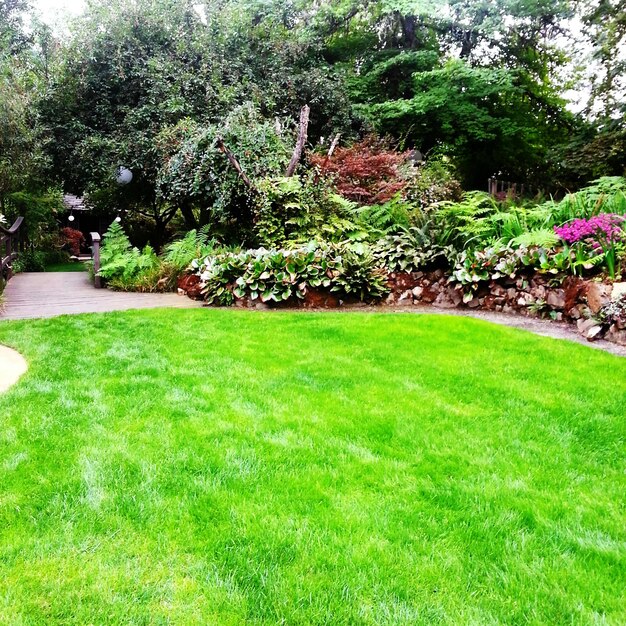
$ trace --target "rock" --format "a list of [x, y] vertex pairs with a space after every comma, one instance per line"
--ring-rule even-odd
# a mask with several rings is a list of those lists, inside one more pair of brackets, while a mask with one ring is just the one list
[[423, 287], [419, 286], [417, 286], [412, 290], [412, 294], [414, 299], [419, 300], [422, 298], [423, 291], [424, 291]]
[[462, 302], [462, 295], [455, 289], [450, 286], [439, 293], [439, 294], [433, 303], [433, 306], [440, 308], [455, 308]]
[[411, 299], [411, 301], [413, 296], [412, 289], [411, 291], [410, 289], [403, 292], [398, 299], [398, 303], [399, 302], [405, 301]]
[[496, 297], [501, 297], [505, 296], [506, 292], [504, 288], [501, 285], [495, 284], [491, 287], [491, 294]]
[[565, 304], [564, 309], [568, 310], [580, 303], [582, 298], [586, 294], [587, 286], [587, 282], [578, 277], [569, 276], [565, 279], [562, 286], [565, 291]]
[[602, 326], [596, 325], [589, 329], [585, 336], [588, 341], [595, 341], [602, 338], [603, 331]]
[[495, 307], [495, 311], [498, 312], [502, 312], [503, 308], [504, 307], [500, 304], [497, 304]]
[[485, 309], [489, 310], [493, 310], [496, 306], [496, 301], [499, 299], [491, 295], [487, 295], [483, 300], [483, 305]]
[[385, 300], [385, 304], [389, 306], [394, 305], [396, 302], [396, 295], [392, 292], [387, 296]]
[[609, 330], [605, 338], [610, 341], [617, 344], [622, 346], [626, 346], [626, 330], [620, 330], [616, 325], [612, 325]]
[[554, 309], [560, 309], [562, 310], [565, 306], [565, 291], [562, 289], [555, 289], [548, 292], [546, 299], [547, 304]]
[[186, 294], [185, 290], [178, 288], [177, 290], [177, 294], [180, 296], [185, 296]]
[[303, 301], [299, 301], [304, 308], [335, 308], [339, 306], [339, 301], [335, 294], [321, 289], [308, 288]]
[[512, 301], [516, 298], [517, 294], [517, 289], [512, 287], [506, 290], [506, 298], [511, 301]]
[[453, 302], [455, 306], [459, 306], [463, 300], [463, 294], [462, 289], [458, 288], [450, 287], [447, 291], [449, 298]]
[[476, 297], [473, 298], [467, 302], [467, 306], [470, 308], [477, 308], [480, 304], [479, 299]]
[[577, 320], [581, 318], [581, 314], [578, 308], [577, 307], [573, 307], [567, 311], [566, 312], [566, 316], [567, 316], [574, 320]]
[[436, 299], [438, 297], [439, 293], [437, 289], [433, 287], [424, 287], [422, 294], [422, 301], [428, 303], [433, 303]]
[[199, 276], [195, 274], [186, 274], [178, 279], [178, 289], [183, 291], [186, 295], [192, 299], [203, 299], [202, 289]]
[[591, 318], [592, 319], [579, 319], [577, 322], [577, 327], [580, 334], [584, 337], [590, 341], [592, 341], [600, 338], [603, 330], [601, 325], [595, 319]]
[[520, 297], [517, 301], [517, 305], [521, 307], [525, 307], [527, 306], [527, 302], [525, 298], [524, 297]]
[[504, 305], [502, 308], [502, 312], [508, 314], [515, 313], [515, 309], [512, 306], [508, 305]]
[[590, 309], [594, 314], [598, 313], [603, 306], [608, 303], [611, 299], [612, 286], [604, 283], [593, 282], [588, 284], [587, 291], [587, 302]]
[[614, 283], [612, 288], [611, 295], [611, 300], [615, 301], [626, 295], [626, 282], [622, 282], [618, 283]]
[[531, 294], [535, 299], [536, 300], [544, 300], [547, 294], [547, 291], [545, 286], [541, 285], [537, 285], [531, 289]]
[[561, 312], [559, 312], [554, 315], [554, 320], [559, 322], [563, 321], [563, 313]]

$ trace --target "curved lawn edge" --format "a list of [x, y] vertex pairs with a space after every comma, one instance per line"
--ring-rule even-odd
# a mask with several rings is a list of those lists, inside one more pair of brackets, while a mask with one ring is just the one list
[[[3, 522], [0, 562], [1, 623], [171, 623], [173, 615], [196, 616], [194, 623], [245, 624], [342, 624], [523, 623], [531, 613], [539, 624], [625, 622], [623, 459], [626, 360], [484, 321], [445, 315], [275, 315], [233, 310], [183, 311], [150, 310], [0, 324], [0, 341], [17, 348], [29, 360], [29, 373], [0, 403]], [[610, 371], [611, 385], [598, 383]]]
[[28, 369], [28, 364], [22, 355], [18, 352], [6, 346], [0, 344], [0, 394], [5, 392], [15, 384]]
[[[249, 308], [235, 310], [253, 313], [280, 314], [290, 313], [297, 314], [352, 314], [357, 313], [387, 315], [398, 314], [405, 314], [458, 317], [481, 320], [499, 326], [504, 326], [526, 331], [538, 336], [576, 343], [597, 350], [607, 352], [616, 356], [626, 357], [626, 347], [602, 339], [591, 342], [586, 339], [576, 331], [575, 327], [565, 322], [558, 322], [551, 320], [495, 312], [452, 309], [440, 309], [430, 306], [398, 306], [383, 308], [373, 305], [349, 306], [338, 308], [306, 308], [301, 309], [295, 308], [267, 309], [260, 310]], [[230, 307], [206, 307], [204, 308], [227, 311], [234, 310]]]

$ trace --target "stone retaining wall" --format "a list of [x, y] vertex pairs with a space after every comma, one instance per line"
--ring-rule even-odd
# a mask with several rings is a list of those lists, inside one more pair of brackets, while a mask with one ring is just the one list
[[439, 270], [434, 272], [394, 273], [390, 275], [391, 293], [384, 303], [388, 305], [429, 304], [439, 308], [468, 308], [548, 318], [575, 323], [580, 333], [590, 340], [602, 338], [626, 346], [626, 320], [609, 324], [600, 319], [599, 314], [606, 304], [626, 294], [626, 283], [606, 283], [569, 277], [560, 284], [543, 273], [514, 278], [503, 278], [479, 285], [472, 299], [465, 303], [461, 286], [451, 285], [443, 271]]

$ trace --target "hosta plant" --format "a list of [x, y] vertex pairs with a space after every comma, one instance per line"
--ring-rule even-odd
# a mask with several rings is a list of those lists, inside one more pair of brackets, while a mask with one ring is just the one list
[[303, 299], [309, 288], [329, 290], [344, 295], [355, 295], [362, 299], [378, 299], [387, 293], [386, 274], [376, 267], [375, 261], [368, 248], [362, 244], [352, 245], [313, 242], [305, 246], [294, 249], [257, 249], [236, 254], [228, 253], [210, 256], [194, 263], [195, 271], [199, 275], [207, 303], [227, 305], [232, 304], [234, 298], [257, 300], [264, 302], [282, 302], [294, 298]]
[[448, 260], [454, 253], [453, 247], [437, 244], [435, 238], [428, 222], [423, 228], [412, 227], [394, 235], [389, 235], [379, 240], [373, 247], [373, 253], [380, 266], [392, 271], [413, 272], [423, 268], [437, 264], [443, 264], [448, 265]]

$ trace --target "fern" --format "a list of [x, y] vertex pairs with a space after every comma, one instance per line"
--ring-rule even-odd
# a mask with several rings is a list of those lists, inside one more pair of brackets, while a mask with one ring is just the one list
[[184, 237], [171, 243], [166, 246], [163, 258], [164, 262], [169, 265], [178, 272], [186, 270], [191, 264], [193, 260], [208, 256], [214, 249], [217, 243], [214, 239], [210, 238], [209, 231], [209, 227], [205, 226], [199, 230], [192, 230], [186, 233]]
[[549, 249], [557, 245], [558, 239], [553, 229], [547, 228], [540, 228], [525, 232], [510, 240], [510, 245], [517, 247], [525, 247], [529, 248], [534, 246]]

